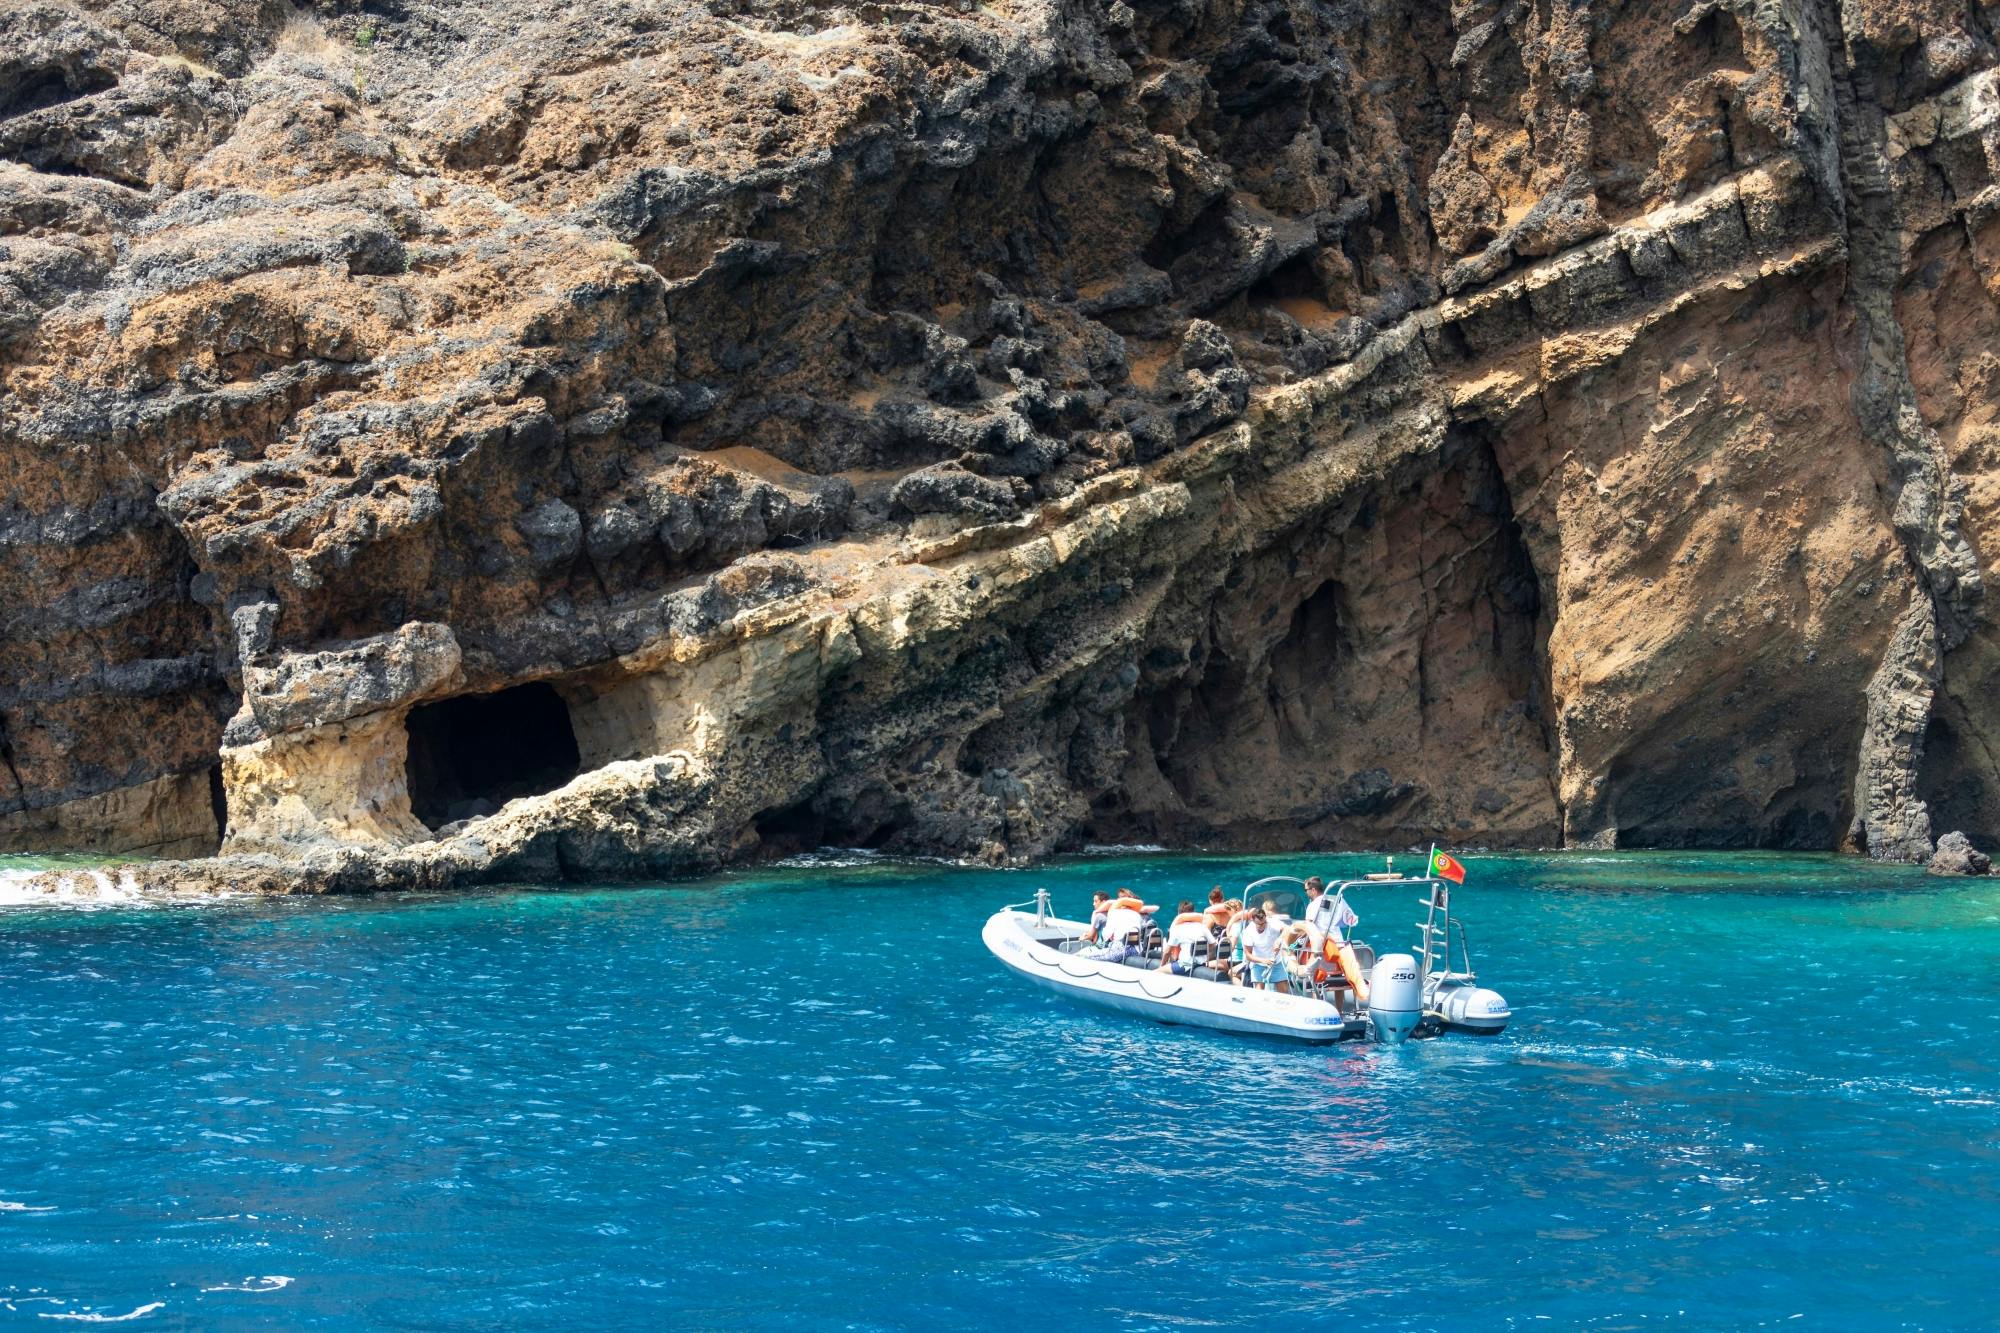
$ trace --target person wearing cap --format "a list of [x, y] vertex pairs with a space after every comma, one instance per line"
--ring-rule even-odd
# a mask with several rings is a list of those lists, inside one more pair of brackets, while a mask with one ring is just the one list
[[1240, 938], [1244, 960], [1247, 966], [1248, 985], [1272, 988], [1282, 993], [1289, 993], [1286, 971], [1279, 956], [1280, 927], [1271, 920], [1265, 908], [1260, 904], [1251, 910], [1248, 924], [1243, 927]]

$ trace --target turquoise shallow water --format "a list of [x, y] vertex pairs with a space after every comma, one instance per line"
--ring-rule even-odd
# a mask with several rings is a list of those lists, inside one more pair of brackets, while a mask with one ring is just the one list
[[[1459, 902], [1482, 972], [1518, 1015], [1505, 1037], [1311, 1050], [1218, 1037], [1075, 1010], [1014, 983], [977, 943], [983, 917], [1046, 882], [1073, 912], [1096, 884], [1136, 883], [1157, 899], [1288, 869], [1360, 872], [1363, 859], [1087, 858], [1026, 873], [893, 864], [790, 866], [689, 887], [100, 909], [0, 907], [0, 1324], [134, 1315], [132, 1326], [338, 1328], [949, 1326], [1430, 1328], [1987, 1328], [2000, 1320], [2000, 885], [1937, 880], [1833, 858], [1573, 855], [1475, 859]], [[1357, 897], [1364, 938], [1406, 946], [1417, 911], [1406, 888]]]

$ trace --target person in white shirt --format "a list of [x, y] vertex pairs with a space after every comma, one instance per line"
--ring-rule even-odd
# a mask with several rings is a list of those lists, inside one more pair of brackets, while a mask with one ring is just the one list
[[1282, 929], [1272, 921], [1262, 905], [1252, 910], [1249, 922], [1241, 930], [1240, 941], [1250, 984], [1254, 986], [1268, 986], [1282, 993], [1290, 993], [1285, 969], [1277, 954]]
[[1192, 900], [1183, 900], [1167, 935], [1162, 962], [1157, 970], [1165, 970], [1184, 977], [1193, 974], [1195, 965], [1191, 946], [1208, 942], [1210, 937], [1206, 917], [1196, 910]]
[[1119, 898], [1109, 902], [1105, 923], [1101, 937], [1107, 944], [1120, 945], [1129, 943], [1132, 935], [1144, 929], [1144, 919], [1137, 901]]
[[1323, 881], [1315, 875], [1306, 881], [1305, 888], [1308, 899], [1304, 914], [1304, 922], [1311, 932], [1315, 949], [1323, 945], [1325, 938], [1335, 930], [1336, 911], [1335, 900], [1326, 893]]

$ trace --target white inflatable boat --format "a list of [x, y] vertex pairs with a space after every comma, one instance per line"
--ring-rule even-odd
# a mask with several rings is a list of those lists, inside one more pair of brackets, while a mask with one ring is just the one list
[[[1089, 922], [1052, 916], [1046, 889], [1032, 902], [1006, 907], [988, 919], [981, 935], [986, 946], [1008, 969], [1049, 991], [1098, 1008], [1172, 1024], [1319, 1043], [1366, 1037], [1390, 1042], [1447, 1031], [1492, 1035], [1503, 1031], [1512, 1013], [1498, 993], [1477, 986], [1461, 924], [1449, 912], [1449, 886], [1441, 879], [1404, 877], [1393, 872], [1329, 884], [1326, 890], [1345, 919], [1352, 919], [1346, 898], [1351, 889], [1422, 888], [1426, 912], [1415, 953], [1375, 956], [1369, 944], [1338, 939], [1323, 954], [1327, 961], [1288, 965], [1290, 993], [1235, 984], [1201, 946], [1192, 946], [1195, 966], [1188, 976], [1161, 969], [1166, 937], [1148, 918], [1122, 942], [1132, 950], [1124, 962], [1093, 959]], [[1281, 927], [1303, 917], [1303, 880], [1271, 876], [1245, 887], [1245, 907], [1261, 905]]]

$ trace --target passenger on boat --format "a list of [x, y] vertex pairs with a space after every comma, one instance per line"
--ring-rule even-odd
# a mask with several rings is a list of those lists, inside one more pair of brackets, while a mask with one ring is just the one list
[[1196, 911], [1192, 900], [1183, 900], [1167, 934], [1162, 962], [1157, 970], [1165, 970], [1181, 976], [1193, 975], [1196, 966], [1192, 952], [1193, 946], [1208, 942], [1209, 936], [1205, 915]]
[[1117, 890], [1117, 896], [1112, 902], [1113, 907], [1125, 906], [1139, 912], [1142, 917], [1149, 917], [1159, 910], [1156, 905], [1145, 904], [1135, 891], [1128, 887], [1122, 887]]
[[1307, 923], [1301, 921], [1292, 923], [1283, 928], [1279, 938], [1278, 956], [1292, 980], [1306, 987], [1315, 986], [1323, 979], [1331, 975], [1332, 969], [1320, 946], [1320, 938]]
[[1090, 960], [1126, 964], [1136, 952], [1133, 946], [1121, 940], [1114, 939], [1110, 943], [1097, 947], [1081, 950], [1078, 956]]
[[1145, 903], [1130, 887], [1121, 887], [1118, 891], [1118, 897], [1112, 901], [1111, 906], [1114, 910], [1123, 908], [1135, 911], [1139, 916], [1140, 942], [1148, 951], [1162, 934], [1154, 918], [1160, 909], [1157, 905]]
[[1240, 983], [1243, 970], [1243, 959], [1240, 935], [1249, 918], [1241, 900], [1230, 898], [1223, 903], [1219, 911], [1212, 909], [1209, 915], [1211, 935], [1214, 941], [1211, 956], [1222, 981]]
[[1278, 951], [1281, 930], [1269, 917], [1264, 907], [1260, 905], [1252, 910], [1248, 923], [1241, 930], [1241, 944], [1249, 985], [1267, 987], [1289, 994], [1287, 975]]
[[1319, 876], [1312, 876], [1305, 881], [1305, 889], [1308, 899], [1304, 914], [1305, 924], [1313, 931], [1315, 946], [1333, 930], [1336, 910], [1334, 900], [1326, 894], [1324, 882]]
[[1111, 895], [1101, 889], [1093, 892], [1093, 905], [1089, 929], [1078, 938], [1094, 943], [1101, 940]]
[[1087, 949], [1082, 956], [1097, 963], [1125, 963], [1140, 951], [1146, 937], [1146, 919], [1140, 915], [1140, 908], [1145, 906], [1137, 899], [1112, 899], [1104, 916], [1104, 945], [1095, 949]]

